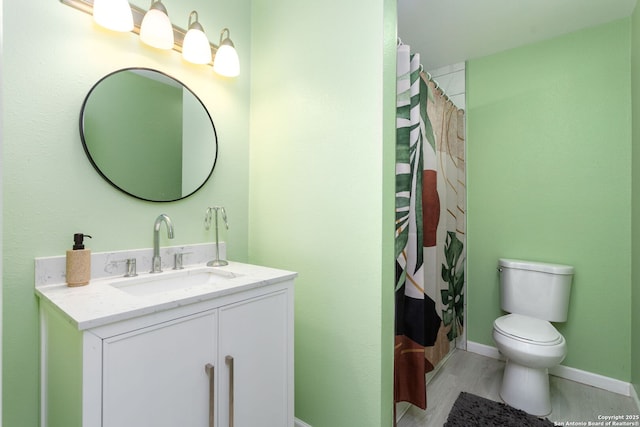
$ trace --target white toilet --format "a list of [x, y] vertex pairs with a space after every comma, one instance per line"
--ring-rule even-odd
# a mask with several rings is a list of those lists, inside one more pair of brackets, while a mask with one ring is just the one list
[[567, 318], [570, 291], [574, 270], [572, 266], [505, 259], [499, 260], [501, 306], [504, 311], [511, 313], [494, 320], [493, 338], [499, 351], [507, 360], [500, 395], [504, 402], [511, 406], [537, 416], [547, 416], [551, 411], [548, 369], [559, 364], [566, 357], [566, 341], [550, 322], [565, 322]]

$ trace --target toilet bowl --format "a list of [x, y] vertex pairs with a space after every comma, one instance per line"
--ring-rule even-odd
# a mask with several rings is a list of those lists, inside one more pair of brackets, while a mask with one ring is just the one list
[[551, 407], [548, 374], [548, 369], [557, 365], [565, 358], [567, 350], [565, 339], [549, 322], [516, 314], [510, 314], [494, 320], [493, 338], [500, 353], [507, 359], [500, 394], [503, 401], [511, 406], [537, 416], [545, 416], [551, 413]]
[[563, 361], [567, 352], [567, 346], [564, 338], [550, 322], [566, 322], [568, 313], [570, 291], [574, 270], [573, 266], [507, 259], [500, 259], [498, 265], [500, 276], [500, 294], [501, 308], [508, 313], [494, 320], [492, 335], [497, 348], [506, 359], [504, 374], [500, 394], [505, 403], [536, 416], [547, 416], [551, 410], [548, 370]]

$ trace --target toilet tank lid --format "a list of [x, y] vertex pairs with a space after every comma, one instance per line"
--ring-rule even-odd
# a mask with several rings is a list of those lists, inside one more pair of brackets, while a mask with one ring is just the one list
[[546, 263], [502, 258], [501, 258], [500, 258], [498, 263], [500, 267], [543, 272], [562, 275], [574, 274], [574, 266]]

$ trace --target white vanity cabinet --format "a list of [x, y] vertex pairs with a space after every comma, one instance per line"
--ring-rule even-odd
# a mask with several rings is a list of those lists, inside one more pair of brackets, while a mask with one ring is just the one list
[[293, 427], [293, 279], [195, 302], [81, 330], [52, 302], [41, 297], [42, 331], [42, 425], [49, 427], [284, 427]]
[[209, 381], [204, 368], [207, 363], [216, 363], [216, 311], [211, 311], [187, 317], [104, 339], [102, 343], [102, 427], [162, 426], [208, 426]]
[[293, 387], [288, 385], [286, 379], [291, 377], [292, 360], [287, 357], [287, 348], [293, 337], [288, 336], [287, 297], [286, 293], [277, 293], [219, 308], [219, 327], [217, 368], [218, 382], [218, 426], [293, 426], [293, 408], [286, 408]]

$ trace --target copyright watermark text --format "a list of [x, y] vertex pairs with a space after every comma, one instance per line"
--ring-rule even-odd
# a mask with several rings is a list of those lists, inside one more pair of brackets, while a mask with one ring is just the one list
[[568, 427], [569, 426], [601, 426], [610, 427], [617, 426], [640, 427], [640, 415], [634, 414], [628, 415], [598, 415], [595, 420], [587, 421], [574, 421], [570, 420], [564, 421], [555, 421], [554, 426]]

